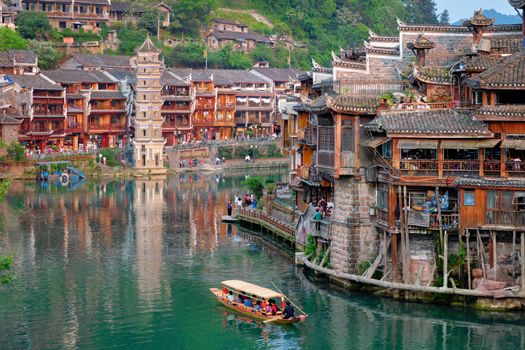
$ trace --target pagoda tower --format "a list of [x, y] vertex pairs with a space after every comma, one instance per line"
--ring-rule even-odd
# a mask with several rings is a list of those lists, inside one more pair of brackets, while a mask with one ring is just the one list
[[136, 54], [134, 67], [137, 79], [136, 86], [135, 109], [135, 133], [133, 141], [134, 150], [135, 166], [135, 170], [144, 170], [150, 173], [158, 174], [166, 172], [163, 162], [163, 149], [165, 142], [162, 136], [162, 129], [163, 119], [161, 113], [161, 108], [162, 104], [161, 97], [161, 78], [164, 68], [163, 62], [159, 57], [161, 50], [156, 47], [148, 36], [142, 45], [135, 50]]

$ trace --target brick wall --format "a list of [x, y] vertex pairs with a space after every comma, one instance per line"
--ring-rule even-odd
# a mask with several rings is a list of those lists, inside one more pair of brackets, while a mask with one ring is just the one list
[[374, 191], [372, 186], [363, 181], [357, 180], [353, 177], [341, 177], [335, 181], [334, 195], [335, 209], [332, 217], [331, 234], [331, 264], [334, 269], [348, 273], [357, 273], [359, 264], [365, 261], [376, 258], [378, 245], [378, 236], [376, 230], [371, 224], [369, 213], [369, 206], [373, 204], [374, 200]]

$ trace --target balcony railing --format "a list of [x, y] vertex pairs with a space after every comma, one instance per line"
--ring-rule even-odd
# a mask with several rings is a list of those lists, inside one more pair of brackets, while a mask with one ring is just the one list
[[218, 103], [217, 105], [218, 109], [234, 109], [235, 107], [235, 103]]
[[497, 161], [484, 161], [483, 164], [484, 175], [487, 176], [500, 176], [501, 172], [501, 164], [499, 160], [495, 160]]
[[521, 164], [524, 162], [520, 161], [509, 161], [507, 162], [506, 163], [506, 167], [509, 177], [525, 177], [525, 164]]
[[[458, 229], [460, 220], [459, 214], [457, 213], [452, 213], [448, 214], [446, 213], [442, 213], [441, 218], [442, 224], [442, 228], [451, 230]], [[433, 229], [439, 229], [439, 219], [438, 214], [431, 214], [430, 217], [430, 228]]]
[[162, 108], [163, 111], [179, 111], [190, 112], [191, 110], [191, 105], [163, 105]]
[[400, 160], [400, 169], [403, 175], [408, 175], [438, 176], [438, 160]]
[[[311, 232], [312, 236], [317, 237], [324, 238], [322, 239], [329, 240], [330, 238], [330, 222], [331, 224], [329, 217], [319, 221], [311, 219]], [[317, 225], [319, 225], [319, 230], [317, 230]]]
[[525, 211], [504, 210], [496, 209], [487, 209], [486, 216], [486, 225], [502, 226], [517, 227], [525, 227]]
[[480, 168], [480, 160], [443, 160], [443, 175], [448, 176], [455, 176], [474, 175], [478, 175]]

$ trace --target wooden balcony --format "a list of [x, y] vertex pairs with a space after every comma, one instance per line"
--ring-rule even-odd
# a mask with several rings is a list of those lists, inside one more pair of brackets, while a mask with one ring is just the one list
[[507, 163], [506, 161], [506, 166], [507, 172], [509, 177], [525, 177], [525, 164], [523, 164], [523, 161], [518, 162], [516, 161], [508, 161]]
[[410, 176], [414, 175], [425, 176], [438, 176], [438, 168], [439, 168], [437, 160], [404, 160], [406, 159], [400, 161], [400, 166], [401, 174]]
[[494, 209], [487, 209], [486, 216], [485, 226], [492, 227], [503, 227], [516, 228], [525, 229], [525, 211], [506, 210]]
[[163, 105], [161, 108], [162, 111], [179, 112], [185, 112], [183, 113], [191, 112], [191, 105], [185, 105], [180, 104], [176, 105]]
[[332, 168], [333, 170], [334, 164], [334, 157], [335, 155], [333, 151], [319, 150], [318, 153], [318, 167], [327, 168]]
[[480, 160], [443, 160], [443, 176], [474, 176], [479, 175], [480, 171]]
[[217, 106], [218, 109], [235, 109], [235, 103], [218, 103]]

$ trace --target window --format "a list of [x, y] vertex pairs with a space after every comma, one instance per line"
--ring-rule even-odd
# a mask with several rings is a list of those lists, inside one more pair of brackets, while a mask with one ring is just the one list
[[474, 206], [475, 204], [474, 195], [474, 191], [466, 191], [464, 192], [463, 205], [466, 206]]
[[321, 127], [321, 126], [318, 128], [319, 132], [319, 150], [330, 151], [334, 151], [334, 128], [332, 127]]
[[143, 129], [143, 136], [146, 137], [146, 131], [147, 133], [146, 129]]
[[66, 22], [61, 21], [60, 23], [59, 21], [59, 28], [63, 29], [66, 28], [67, 24], [66, 26]]
[[146, 100], [146, 95], [143, 95], [143, 100]]
[[343, 120], [342, 133], [342, 138], [341, 151], [354, 151], [354, 139], [353, 134], [352, 121], [350, 120]]

